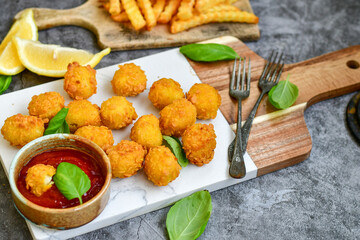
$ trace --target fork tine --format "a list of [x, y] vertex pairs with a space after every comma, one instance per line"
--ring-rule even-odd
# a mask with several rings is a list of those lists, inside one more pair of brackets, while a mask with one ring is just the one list
[[275, 55], [274, 59], [271, 59], [271, 61], [270, 65], [269, 70], [265, 78], [266, 81], [271, 81], [271, 75], [274, 70], [276, 70], [276, 65], [275, 61], [277, 58], [278, 52], [276, 52]]
[[283, 70], [284, 64], [285, 63], [283, 63], [280, 68], [280, 70], [276, 79], [275, 83], [278, 84], [279, 80]]
[[241, 57], [239, 60], [238, 73], [236, 83], [236, 89], [239, 89], [240, 85], [240, 80], [241, 66]]
[[243, 66], [243, 74], [241, 80], [241, 88], [242, 92], [244, 90], [245, 80], [246, 70], [245, 72], [246, 68], [246, 57], [244, 57]]
[[260, 77], [259, 81], [263, 79], [265, 75], [266, 71], [267, 73], [267, 68], [268, 68], [271, 62], [272, 57], [274, 53], [274, 51], [273, 49], [270, 55], [269, 60], [268, 60], [266, 65], [265, 66], [265, 67]]
[[250, 89], [251, 72], [250, 69], [251, 71], [251, 65], [250, 58], [249, 56], [248, 63], [248, 69], [247, 82], [247, 86], [246, 90], [249, 91]]
[[231, 93], [234, 88], [234, 82], [236, 71], [236, 59], [235, 57], [234, 64], [232, 74], [230, 81], [229, 87], [230, 91], [230, 95]]
[[282, 60], [283, 52], [280, 56], [278, 61], [277, 64], [276, 64], [273, 72], [272, 75], [269, 80], [271, 82], [275, 82], [276, 78], [276, 74], [277, 74], [281, 63], [283, 62]]

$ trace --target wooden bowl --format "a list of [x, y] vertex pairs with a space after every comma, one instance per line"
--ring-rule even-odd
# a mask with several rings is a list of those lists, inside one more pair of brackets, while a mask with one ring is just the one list
[[[109, 189], [111, 178], [111, 167], [110, 162], [107, 156], [99, 146], [85, 138], [76, 135], [68, 134], [54, 134], [41, 137], [32, 141], [19, 150], [12, 162], [9, 173], [9, 178], [12, 195], [16, 208], [24, 218], [36, 224], [50, 228], [63, 229], [67, 229], [81, 226], [91, 221], [99, 215], [105, 207], [109, 199], [110, 193]], [[92, 155], [100, 166], [105, 179], [104, 185], [98, 193], [90, 200], [80, 205], [68, 208], [59, 209], [55, 208], [49, 208], [38, 205], [25, 198], [20, 192], [17, 187], [17, 180], [22, 167], [30, 161], [35, 156], [46, 151], [60, 149], [74, 149]]]

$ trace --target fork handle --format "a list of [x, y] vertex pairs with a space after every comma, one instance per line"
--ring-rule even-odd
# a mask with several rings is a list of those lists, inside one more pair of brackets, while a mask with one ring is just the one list
[[268, 91], [265, 91], [263, 90], [257, 100], [246, 121], [242, 127], [241, 137], [242, 141], [242, 149], [245, 153], [246, 150], [249, 136], [252, 125], [252, 123], [254, 119], [258, 108], [261, 101], [264, 96]]

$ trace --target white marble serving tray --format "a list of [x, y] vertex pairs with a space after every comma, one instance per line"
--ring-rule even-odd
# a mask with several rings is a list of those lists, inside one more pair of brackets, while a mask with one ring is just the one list
[[[79, 235], [149, 212], [165, 207], [194, 192], [205, 189], [213, 191], [256, 177], [257, 169], [254, 163], [246, 153], [245, 162], [247, 170], [246, 178], [239, 180], [232, 179], [228, 173], [227, 148], [235, 135], [219, 110], [216, 119], [197, 122], [210, 123], [214, 125], [217, 138], [217, 145], [214, 158], [211, 163], [202, 167], [198, 167], [191, 164], [181, 170], [180, 176], [167, 186], [159, 187], [148, 181], [143, 171], [127, 179], [113, 179], [111, 183], [111, 194], [109, 202], [103, 212], [91, 222], [81, 227], [68, 230], [56, 230], [44, 228], [27, 221], [29, 229], [34, 239], [65, 239]], [[139, 117], [151, 113], [159, 117], [158, 111], [147, 98], [149, 89], [153, 82], [163, 77], [172, 78], [180, 83], [186, 93], [194, 83], [201, 82], [184, 56], [180, 54], [178, 48], [165, 52], [131, 61], [140, 66], [145, 72], [148, 79], [146, 90], [138, 96], [126, 98], [133, 104]], [[2, 127], [5, 119], [18, 113], [28, 114], [27, 108], [32, 96], [49, 91], [57, 91], [65, 97], [67, 103], [71, 100], [63, 89], [63, 79], [10, 93], [0, 96], [0, 127]], [[118, 67], [116, 65], [97, 70], [98, 91], [88, 100], [99, 105], [105, 100], [114, 95], [110, 82]], [[1, 135], [0, 140], [0, 148], [1, 162], [7, 176], [11, 162], [18, 149], [11, 146]], [[124, 139], [129, 139], [129, 135], [132, 124], [124, 129], [113, 131], [115, 144]]]

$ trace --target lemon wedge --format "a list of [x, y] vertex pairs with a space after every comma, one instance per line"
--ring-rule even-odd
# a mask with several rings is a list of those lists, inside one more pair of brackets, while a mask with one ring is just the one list
[[25, 67], [29, 70], [37, 74], [52, 77], [63, 77], [66, 73], [68, 64], [75, 61], [82, 65], [89, 65], [94, 68], [100, 61], [104, 56], [110, 53], [110, 48], [105, 49], [97, 54], [93, 54], [84, 50], [74, 49], [75, 48], [62, 47], [58, 45], [43, 44], [37, 41], [28, 40], [17, 37], [14, 37], [13, 41], [17, 49], [18, 55], [20, 60]]
[[13, 37], [19, 37], [24, 39], [37, 40], [38, 38], [38, 31], [33, 15], [33, 11], [30, 9], [28, 9], [23, 12], [18, 20], [13, 24], [8, 33], [1, 43], [0, 46], [0, 74], [7, 75], [14, 75], [24, 70], [24, 67], [18, 57], [16, 48], [12, 41]]

